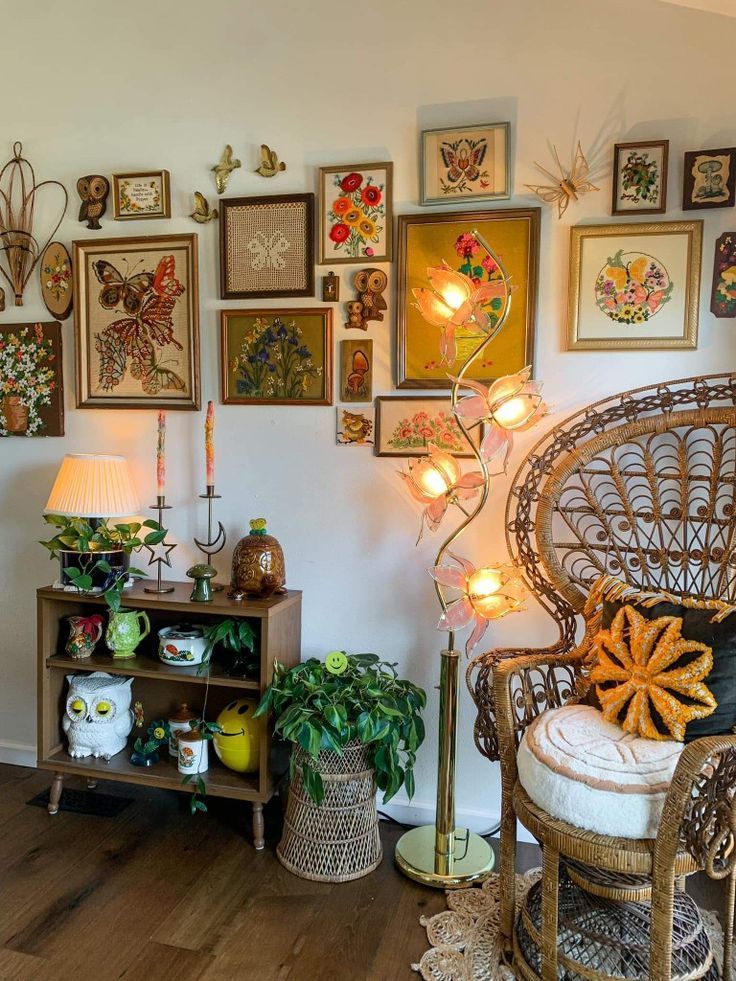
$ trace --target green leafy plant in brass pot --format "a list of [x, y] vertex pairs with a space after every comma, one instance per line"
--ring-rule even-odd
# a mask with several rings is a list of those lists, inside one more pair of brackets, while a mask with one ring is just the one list
[[144, 577], [146, 573], [130, 566], [130, 555], [146, 546], [153, 546], [162, 542], [168, 532], [156, 521], [150, 518], [144, 521], [112, 524], [104, 520], [46, 514], [43, 519], [56, 530], [52, 539], [39, 542], [50, 552], [50, 558], [59, 558], [63, 585], [74, 585], [81, 593], [100, 590], [113, 613], [119, 611], [125, 581], [129, 575]]
[[254, 716], [273, 712], [275, 733], [301, 748], [301, 764], [295, 763], [297, 754], [292, 753], [291, 768], [301, 765], [304, 788], [318, 806], [324, 799], [323, 779], [316, 765], [321, 753], [332, 752], [340, 756], [348, 745], [363, 744], [374, 769], [376, 784], [383, 792], [384, 804], [404, 786], [409, 797], [413, 796], [416, 753], [424, 738], [424, 725], [420, 714], [426, 703], [426, 694], [422, 689], [398, 677], [395, 666], [370, 653], [350, 655], [334, 650], [322, 661], [312, 658], [288, 670], [277, 661], [272, 681], [263, 696]]

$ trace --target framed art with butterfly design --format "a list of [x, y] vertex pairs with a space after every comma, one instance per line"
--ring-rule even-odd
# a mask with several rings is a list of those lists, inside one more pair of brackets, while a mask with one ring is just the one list
[[77, 364], [77, 408], [141, 408], [200, 409], [197, 236], [192, 234], [75, 241], [73, 247], [74, 301]]
[[230, 299], [314, 296], [314, 193], [220, 199], [220, 261], [221, 299]]
[[508, 199], [511, 195], [510, 166], [510, 123], [503, 122], [467, 127], [454, 127], [422, 131], [421, 137], [420, 158], [420, 205], [451, 204], [459, 201]]

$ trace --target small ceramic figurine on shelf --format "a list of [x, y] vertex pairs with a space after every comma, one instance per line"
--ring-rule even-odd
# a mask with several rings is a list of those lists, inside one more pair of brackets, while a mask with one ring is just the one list
[[285, 563], [282, 549], [276, 538], [267, 534], [266, 522], [264, 518], [250, 520], [251, 534], [241, 539], [236, 546], [233, 554], [230, 598], [241, 599], [245, 596], [266, 597], [276, 593], [285, 593]]
[[101, 228], [100, 219], [106, 211], [106, 204], [110, 189], [109, 181], [103, 175], [89, 175], [79, 179], [77, 183], [77, 191], [82, 202], [78, 218], [80, 222], [86, 221], [88, 229], [98, 230]]
[[93, 615], [88, 617], [74, 616], [66, 618], [70, 628], [69, 637], [65, 646], [65, 652], [71, 659], [80, 660], [89, 658], [92, 654], [103, 633], [102, 619], [101, 615]]
[[194, 586], [189, 599], [193, 602], [210, 602], [213, 598], [214, 592], [211, 581], [217, 574], [216, 570], [213, 566], [202, 563], [198, 563], [187, 570], [186, 576], [194, 580]]
[[132, 678], [115, 677], [105, 672], [95, 672], [67, 676], [68, 688], [65, 712], [62, 721], [62, 727], [68, 739], [68, 752], [71, 757], [76, 758], [91, 756], [108, 760], [124, 748], [134, 723], [134, 714], [130, 707]]
[[169, 732], [168, 748], [169, 756], [178, 759], [178, 736], [181, 731], [188, 731], [194, 727], [190, 724], [199, 718], [199, 714], [195, 712], [191, 711], [187, 703], [182, 703], [171, 715], [168, 720]]
[[147, 731], [146, 738], [140, 737], [135, 740], [134, 747], [130, 760], [133, 765], [144, 767], [152, 766], [160, 760], [161, 747], [169, 742], [170, 735], [169, 724], [164, 720], [157, 720], [151, 723]]

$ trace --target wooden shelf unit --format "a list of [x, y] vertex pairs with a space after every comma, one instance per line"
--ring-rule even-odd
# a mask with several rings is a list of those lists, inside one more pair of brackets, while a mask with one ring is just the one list
[[[54, 772], [49, 811], [56, 814], [65, 774], [84, 776], [90, 784], [102, 778], [192, 793], [194, 787], [183, 783], [173, 758], [167, 756], [150, 768], [135, 767], [129, 762], [132, 743], [143, 730], [132, 729], [127, 748], [107, 762], [93, 757], [73, 759], [68, 755], [61, 723], [65, 709], [67, 674], [100, 671], [134, 678], [133, 700], [143, 702], [146, 726], [155, 718], [166, 718], [182, 701], [199, 710], [207, 693], [206, 719], [213, 721], [228, 702], [241, 697], [259, 698], [271, 679], [275, 659], [290, 668], [301, 660], [301, 591], [292, 591], [262, 600], [230, 601], [224, 592], [217, 592], [211, 603], [191, 603], [191, 583], [169, 583], [175, 590], [168, 594], [145, 594], [145, 581], [124, 592], [123, 607], [146, 611], [151, 621], [151, 633], [141, 644], [135, 658], [116, 660], [106, 653], [103, 639], [90, 659], [76, 661], [63, 652], [68, 633], [66, 617], [106, 612], [104, 599], [46, 587], [37, 590], [38, 684], [38, 767]], [[251, 679], [231, 678], [215, 654], [208, 677], [195, 666], [172, 666], [159, 661], [157, 654], [159, 628], [181, 622], [209, 624], [225, 617], [248, 618], [255, 632], [259, 668], [257, 677]], [[253, 802], [253, 830], [256, 848], [263, 847], [262, 805], [270, 799], [288, 765], [283, 747], [273, 746], [270, 731], [264, 720], [258, 773], [240, 775], [222, 766], [210, 746], [209, 768], [203, 775], [210, 795]]]

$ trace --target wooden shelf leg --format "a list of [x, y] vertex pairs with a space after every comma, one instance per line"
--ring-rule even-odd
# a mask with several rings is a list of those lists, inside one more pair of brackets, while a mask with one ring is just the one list
[[263, 850], [265, 846], [263, 811], [263, 804], [259, 802], [253, 802], [252, 807], [252, 826], [254, 842], [254, 846], [256, 850]]
[[63, 774], [59, 772], [55, 772], [50, 789], [48, 808], [49, 815], [57, 815], [59, 808], [59, 804], [63, 787]]

